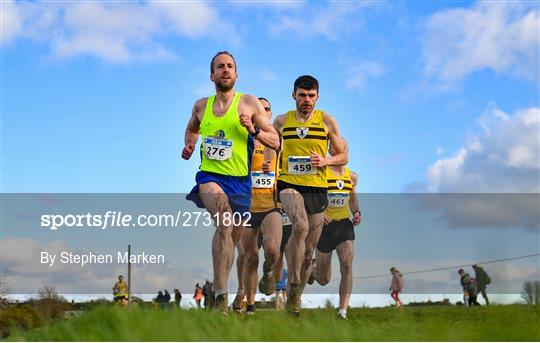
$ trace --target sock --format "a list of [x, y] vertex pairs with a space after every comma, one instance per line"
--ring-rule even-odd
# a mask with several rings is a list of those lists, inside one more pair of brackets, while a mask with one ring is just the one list
[[338, 312], [338, 316], [339, 315], [346, 317], [347, 310], [345, 309], [340, 308]]
[[227, 293], [226, 290], [220, 289], [216, 289], [215, 292], [215, 296], [217, 297], [221, 295], [223, 295]]
[[252, 305], [247, 305], [246, 311], [249, 312], [255, 312], [255, 304], [250, 304]]

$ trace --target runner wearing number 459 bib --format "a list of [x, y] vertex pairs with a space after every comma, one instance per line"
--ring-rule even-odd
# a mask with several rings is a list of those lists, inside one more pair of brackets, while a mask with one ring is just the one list
[[[210, 79], [215, 84], [216, 94], [196, 101], [185, 132], [185, 146], [182, 152], [182, 158], [189, 159], [194, 152], [199, 136], [203, 136], [200, 151], [201, 161], [200, 170], [196, 176], [196, 185], [186, 198], [195, 202], [197, 206], [205, 208], [216, 220], [217, 229], [212, 240], [212, 254], [214, 270], [214, 282], [216, 297], [215, 306], [222, 312], [228, 312], [227, 282], [234, 255], [234, 246], [238, 241], [243, 228], [245, 214], [248, 214], [251, 200], [251, 189], [250, 166], [253, 149], [254, 136], [263, 144], [274, 149], [279, 147], [278, 135], [266, 118], [263, 106], [255, 96], [235, 92], [234, 86], [238, 76], [234, 57], [227, 51], [216, 53], [210, 64]], [[238, 243], [237, 248], [241, 250], [242, 246]]]
[[[243, 282], [232, 305], [235, 310], [240, 311], [245, 290], [247, 301], [247, 315], [255, 314], [255, 296], [257, 285], [257, 271], [259, 259], [259, 248], [263, 247], [264, 252], [263, 275], [259, 283], [259, 292], [268, 295], [274, 294], [275, 284], [275, 266], [290, 234], [291, 230], [290, 220], [286, 226], [286, 214], [282, 211], [281, 206], [277, 203], [275, 194], [276, 158], [273, 151], [266, 151], [269, 159], [265, 160], [265, 147], [255, 139], [255, 148], [251, 165], [252, 193], [250, 227], [242, 233], [242, 241], [244, 256], [239, 256], [237, 261], [239, 271], [241, 268], [240, 263], [244, 262]], [[264, 98], [259, 98], [265, 109], [269, 121], [272, 117], [271, 106], [268, 100]]]
[[332, 251], [336, 250], [339, 258], [341, 275], [341, 280], [339, 288], [340, 304], [338, 314], [339, 318], [345, 319], [352, 288], [352, 263], [354, 255], [354, 249], [353, 242], [355, 238], [354, 227], [360, 223], [361, 217], [356, 191], [356, 186], [358, 182], [358, 176], [346, 167], [327, 167], [327, 180], [329, 205], [325, 212], [324, 225], [321, 236], [317, 244], [315, 264], [308, 282], [310, 285], [315, 280], [324, 287], [331, 279], [331, 265]]
[[[345, 165], [348, 160], [347, 146], [340, 133], [338, 124], [333, 117], [314, 108], [319, 96], [319, 83], [313, 76], [305, 75], [300, 77], [295, 81], [292, 96], [296, 103], [296, 110], [278, 116], [274, 122], [274, 126], [282, 138], [280, 163], [281, 167], [277, 185], [277, 190], [284, 210], [292, 221], [293, 230], [288, 247], [287, 257], [288, 271], [288, 294], [286, 309], [290, 312], [299, 314], [301, 297], [308, 276], [313, 253], [322, 229], [324, 212], [328, 204], [327, 196], [326, 167], [330, 165], [339, 166]], [[327, 157], [327, 149], [329, 142], [335, 147], [334, 153]]]

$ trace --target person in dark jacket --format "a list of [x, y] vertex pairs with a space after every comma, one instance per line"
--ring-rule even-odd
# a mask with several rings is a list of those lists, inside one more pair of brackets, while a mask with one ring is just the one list
[[171, 297], [170, 292], [169, 294], [168, 290], [165, 290], [164, 296], [163, 297], [163, 301], [164, 309], [169, 309]]
[[486, 287], [487, 285], [491, 283], [491, 279], [482, 267], [477, 265], [473, 265], [472, 268], [474, 269], [475, 273], [475, 278], [478, 286], [478, 290], [482, 295], [485, 301], [486, 305], [489, 305], [489, 300], [487, 296]]
[[179, 290], [180, 289], [174, 289], [174, 293], [175, 303], [177, 308], [180, 308], [181, 298], [182, 300], [182, 295]]
[[468, 306], [481, 306], [477, 301], [478, 289], [477, 284], [475, 279], [474, 279], [467, 273], [461, 268], [458, 272], [460, 276], [460, 281], [461, 285], [468, 296]]
[[162, 308], [163, 306], [164, 296], [162, 291], [159, 291], [157, 297], [156, 296], [155, 301], [157, 305], [157, 307]]

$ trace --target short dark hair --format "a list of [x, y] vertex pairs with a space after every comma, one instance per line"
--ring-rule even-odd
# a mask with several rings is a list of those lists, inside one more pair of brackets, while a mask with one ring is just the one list
[[261, 100], [265, 100], [270, 106], [271, 108], [271, 103], [270, 102], [267, 98], [263, 97], [259, 97], [258, 99]]
[[229, 56], [233, 59], [235, 67], [236, 70], [236, 62], [234, 57], [230, 52], [226, 51], [218, 51], [213, 57], [210, 64], [210, 70], [212, 75], [213, 73], [213, 68], [215, 59], [220, 55], [224, 54]]
[[296, 79], [294, 83], [294, 87], [293, 91], [296, 92], [297, 89], [300, 88], [308, 90], [313, 90], [319, 91], [319, 83], [317, 79], [310, 75], [302, 75]]
[[458, 273], [461, 273], [464, 272], [462, 273], [466, 272], [462, 269], [460, 269], [459, 268]]

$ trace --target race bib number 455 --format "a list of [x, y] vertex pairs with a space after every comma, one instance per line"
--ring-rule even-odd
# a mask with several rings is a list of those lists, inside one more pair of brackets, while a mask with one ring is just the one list
[[275, 179], [275, 172], [264, 173], [261, 171], [253, 171], [251, 172], [252, 182], [252, 187], [255, 188], [273, 188]]
[[340, 208], [348, 206], [349, 198], [349, 194], [347, 193], [335, 192], [330, 192], [329, 191], [328, 196], [329, 207], [338, 208]]
[[209, 159], [216, 160], [221, 160], [219, 161], [227, 160], [231, 157], [232, 153], [232, 141], [226, 139], [205, 137], [203, 140], [203, 147], [205, 156]]
[[317, 174], [317, 168], [312, 166], [309, 156], [288, 156], [288, 174], [311, 175]]

